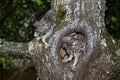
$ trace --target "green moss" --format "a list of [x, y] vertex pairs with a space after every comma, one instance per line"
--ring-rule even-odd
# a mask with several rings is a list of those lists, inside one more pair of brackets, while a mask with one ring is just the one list
[[56, 11], [57, 18], [56, 16], [57, 20], [57, 24], [59, 24], [64, 20], [66, 15], [66, 11], [60, 3], [58, 6], [58, 9]]
[[110, 37], [109, 33], [106, 31], [106, 28], [105, 31], [102, 31], [103, 35], [104, 39], [105, 38], [107, 46], [106, 48], [109, 49], [106, 51], [110, 51], [107, 53], [113, 53], [114, 55], [115, 48], [114, 44], [111, 38]]

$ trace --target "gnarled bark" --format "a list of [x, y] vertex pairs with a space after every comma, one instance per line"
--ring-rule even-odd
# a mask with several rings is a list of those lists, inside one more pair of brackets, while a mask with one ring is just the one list
[[[43, 80], [102, 80], [106, 80], [110, 78], [111, 70], [110, 70], [112, 66], [111, 60], [111, 56], [113, 52], [114, 54], [116, 49], [114, 44], [116, 43], [108, 34], [105, 28], [104, 22], [105, 2], [104, 0], [77, 0], [68, 0], [70, 1], [64, 0], [53, 0], [52, 5], [52, 9], [50, 10], [54, 10], [56, 13], [56, 27], [53, 29], [56, 31], [54, 31], [52, 36], [49, 40], [49, 44], [51, 44], [50, 48], [46, 48], [42, 47], [43, 43], [38, 41], [35, 38], [30, 44], [30, 51], [31, 55], [36, 67], [36, 69], [38, 72], [38, 77]], [[63, 63], [65, 62], [61, 59], [66, 57], [64, 56], [70, 56], [72, 55], [74, 57], [70, 60], [66, 61], [68, 63]], [[81, 35], [84, 39], [82, 42], [82, 40], [79, 36], [76, 38], [77, 35]], [[83, 42], [84, 43], [85, 43], [84, 47], [81, 48]], [[62, 48], [66, 49], [62, 51], [61, 50]], [[64, 45], [66, 46], [68, 47], [64, 47]], [[76, 34], [73, 36], [71, 35]], [[63, 52], [63, 56], [62, 53], [60, 53]]]

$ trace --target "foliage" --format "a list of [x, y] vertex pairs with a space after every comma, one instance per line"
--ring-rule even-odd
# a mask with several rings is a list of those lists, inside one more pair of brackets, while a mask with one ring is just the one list
[[[41, 0], [0, 0], [0, 38], [1, 38], [5, 39], [9, 41], [22, 42], [27, 42], [33, 39], [33, 35], [35, 28], [33, 25], [35, 21], [40, 19], [44, 14], [44, 13], [50, 9], [50, 0], [43, 0], [45, 1]], [[3, 68], [8, 69], [10, 69], [11, 65], [10, 63], [11, 61], [12, 60], [16, 58], [21, 58], [25, 60], [29, 58], [23, 57], [25, 58], [21, 57], [16, 56], [18, 57], [11, 55], [6, 55], [0, 54], [0, 63], [4, 64], [3, 65]]]
[[120, 32], [120, 0], [107, 0], [107, 4], [105, 5], [107, 5], [106, 16], [105, 20], [106, 22], [106, 27], [109, 33], [115, 38], [119, 38], [120, 40], [120, 34], [119, 36]]
[[49, 3], [50, 5], [50, 0], [44, 0], [46, 1], [38, 0], [7, 0], [3, 1], [1, 0], [0, 3], [0, 37], [5, 39], [8, 40], [20, 42], [25, 42], [30, 41], [33, 37], [34, 30], [33, 23], [35, 22], [36, 18], [37, 20], [40, 19], [43, 14], [48, 10], [50, 6]]

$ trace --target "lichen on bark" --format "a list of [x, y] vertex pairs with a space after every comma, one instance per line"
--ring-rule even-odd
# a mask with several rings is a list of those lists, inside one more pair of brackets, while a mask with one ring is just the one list
[[61, 22], [65, 19], [66, 13], [66, 11], [60, 3], [58, 6], [58, 9], [56, 11], [56, 24], [58, 24], [63, 23]]

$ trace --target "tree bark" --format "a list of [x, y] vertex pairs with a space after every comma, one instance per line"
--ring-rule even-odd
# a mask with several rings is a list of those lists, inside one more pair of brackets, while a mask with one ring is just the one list
[[[105, 9], [105, 5], [106, 1], [104, 0], [89, 0], [91, 1], [85, 0], [68, 0], [70, 1], [62, 0], [53, 0], [52, 2], [52, 6], [51, 10], [54, 10], [56, 13], [56, 25], [55, 30], [51, 38], [50, 39], [49, 44], [51, 44], [51, 46], [48, 50], [43, 47], [40, 46], [45, 44], [40, 43], [35, 40], [34, 39], [32, 43], [31, 41], [30, 47], [32, 44], [30, 51], [37, 70], [38, 72], [38, 76], [39, 76], [41, 80], [90, 80], [105, 80], [110, 79], [110, 75], [112, 74], [111, 68], [113, 64], [111, 58], [112, 60], [112, 54], [115, 53], [116, 49], [119, 49], [114, 45], [116, 44], [115, 40], [113, 40], [107, 32], [105, 28], [104, 18], [105, 14], [104, 15]], [[80, 45], [75, 45], [71, 48], [68, 44], [66, 49], [71, 49], [71, 53], [70, 50], [67, 51], [69, 57], [72, 53], [74, 58], [67, 63], [62, 62], [63, 55], [60, 55], [61, 53], [62, 46], [66, 43], [71, 44], [73, 42], [69, 41], [71, 42], [68, 41], [74, 39], [70, 37], [74, 32], [76, 36], [77, 35], [81, 35], [84, 39], [83, 42], [80, 38], [78, 42], [76, 42]], [[85, 47], [81, 51], [80, 43], [79, 42], [85, 43]], [[66, 37], [70, 38], [66, 40], [66, 42], [64, 40], [65, 36]], [[65, 56], [65, 54], [67, 55], [65, 51], [63, 51]], [[72, 68], [75, 67], [75, 70]], [[75, 48], [73, 47], [77, 47], [77, 49]]]
[[26, 56], [30, 56], [28, 49], [28, 43], [23, 43], [17, 42], [19, 43], [15, 42], [7, 41], [3, 39], [0, 39], [0, 53], [9, 54], [19, 55]]
[[[118, 43], [108, 34], [105, 28], [104, 18], [105, 14], [105, 5], [106, 1], [104, 0], [53, 0], [51, 4], [51, 10], [55, 11], [56, 15], [56, 21], [53, 23], [56, 24], [52, 34], [49, 39], [48, 42], [50, 45], [50, 47], [46, 48], [43, 42], [36, 39], [33, 39], [29, 44], [29, 51], [38, 75], [38, 79], [43, 80], [108, 80], [111, 78], [112, 72], [112, 68], [115, 64], [113, 63], [114, 55], [115, 54], [120, 52]], [[64, 62], [65, 56], [69, 58], [72, 54], [73, 58], [71, 60]], [[23, 44], [23, 46], [27, 46]], [[64, 45], [66, 46], [68, 47], [64, 47]]]

